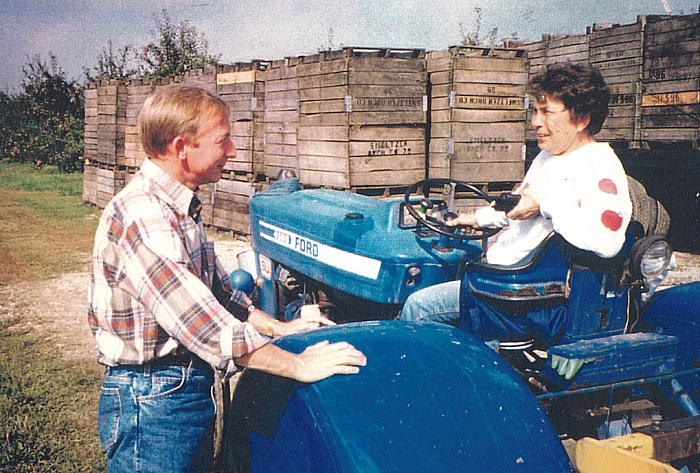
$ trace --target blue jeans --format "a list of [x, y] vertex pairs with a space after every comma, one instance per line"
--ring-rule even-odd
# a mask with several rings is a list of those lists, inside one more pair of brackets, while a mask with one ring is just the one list
[[188, 366], [125, 366], [106, 368], [100, 395], [98, 420], [100, 440], [108, 461], [109, 473], [124, 472], [209, 472], [212, 460], [215, 407], [212, 390], [214, 377], [210, 367]]
[[443, 283], [428, 287], [415, 292], [408, 297], [401, 312], [401, 320], [416, 322], [436, 322], [453, 324], [457, 324], [460, 319], [460, 313], [459, 294], [461, 281], [457, 280]]

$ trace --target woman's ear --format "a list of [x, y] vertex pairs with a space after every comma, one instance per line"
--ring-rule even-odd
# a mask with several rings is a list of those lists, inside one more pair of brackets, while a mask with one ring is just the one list
[[591, 120], [590, 114], [586, 114], [586, 115], [578, 117], [574, 117], [574, 121], [578, 132], [581, 132], [587, 129], [590, 123], [590, 118]]

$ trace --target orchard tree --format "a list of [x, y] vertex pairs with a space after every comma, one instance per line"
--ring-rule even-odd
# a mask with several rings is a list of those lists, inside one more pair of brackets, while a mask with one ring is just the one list
[[2, 133], [0, 137], [0, 159], [16, 162], [39, 162], [57, 165], [62, 171], [74, 171], [82, 168], [82, 156], [83, 111], [82, 88], [73, 80], [69, 80], [58, 64], [56, 56], [49, 52], [49, 58], [46, 62], [39, 55], [32, 58], [23, 68], [24, 77], [19, 94], [1, 94], [3, 112], [0, 116], [0, 129]]
[[207, 65], [214, 65], [218, 63], [219, 56], [213, 56], [208, 54], [208, 43], [202, 34], [186, 21], [182, 21], [179, 25], [175, 25], [164, 9], [159, 16], [153, 16], [156, 23], [155, 40], [146, 45], [140, 55], [140, 64], [142, 75], [150, 77], [163, 77], [178, 76], [191, 69], [201, 68]]
[[86, 78], [88, 82], [111, 78], [118, 79], [131, 79], [138, 75], [139, 71], [139, 57], [135, 47], [129, 45], [119, 48], [115, 51], [111, 40], [110, 39], [98, 58], [98, 63], [91, 72], [88, 68], [84, 70]]

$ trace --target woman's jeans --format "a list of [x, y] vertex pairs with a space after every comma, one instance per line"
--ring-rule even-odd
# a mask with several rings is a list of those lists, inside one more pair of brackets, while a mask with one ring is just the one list
[[124, 366], [106, 368], [100, 396], [99, 409], [99, 437], [107, 457], [109, 472], [208, 472], [212, 461], [215, 406], [213, 399], [213, 371], [206, 366], [193, 366], [164, 365]]
[[407, 299], [400, 316], [401, 320], [413, 322], [435, 322], [446, 323], [455, 325], [459, 323], [460, 317], [460, 293], [459, 295], [461, 281], [456, 280], [439, 284], [422, 289], [410, 295]]

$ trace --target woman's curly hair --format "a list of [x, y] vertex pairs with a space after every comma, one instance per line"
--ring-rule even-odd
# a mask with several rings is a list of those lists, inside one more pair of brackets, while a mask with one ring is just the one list
[[574, 119], [580, 120], [590, 116], [590, 121], [586, 131], [592, 136], [600, 131], [607, 116], [610, 93], [602, 76], [596, 68], [579, 64], [564, 63], [549, 66], [545, 71], [533, 77], [528, 83], [528, 92], [537, 98], [546, 95], [562, 101], [565, 107], [571, 111]]

